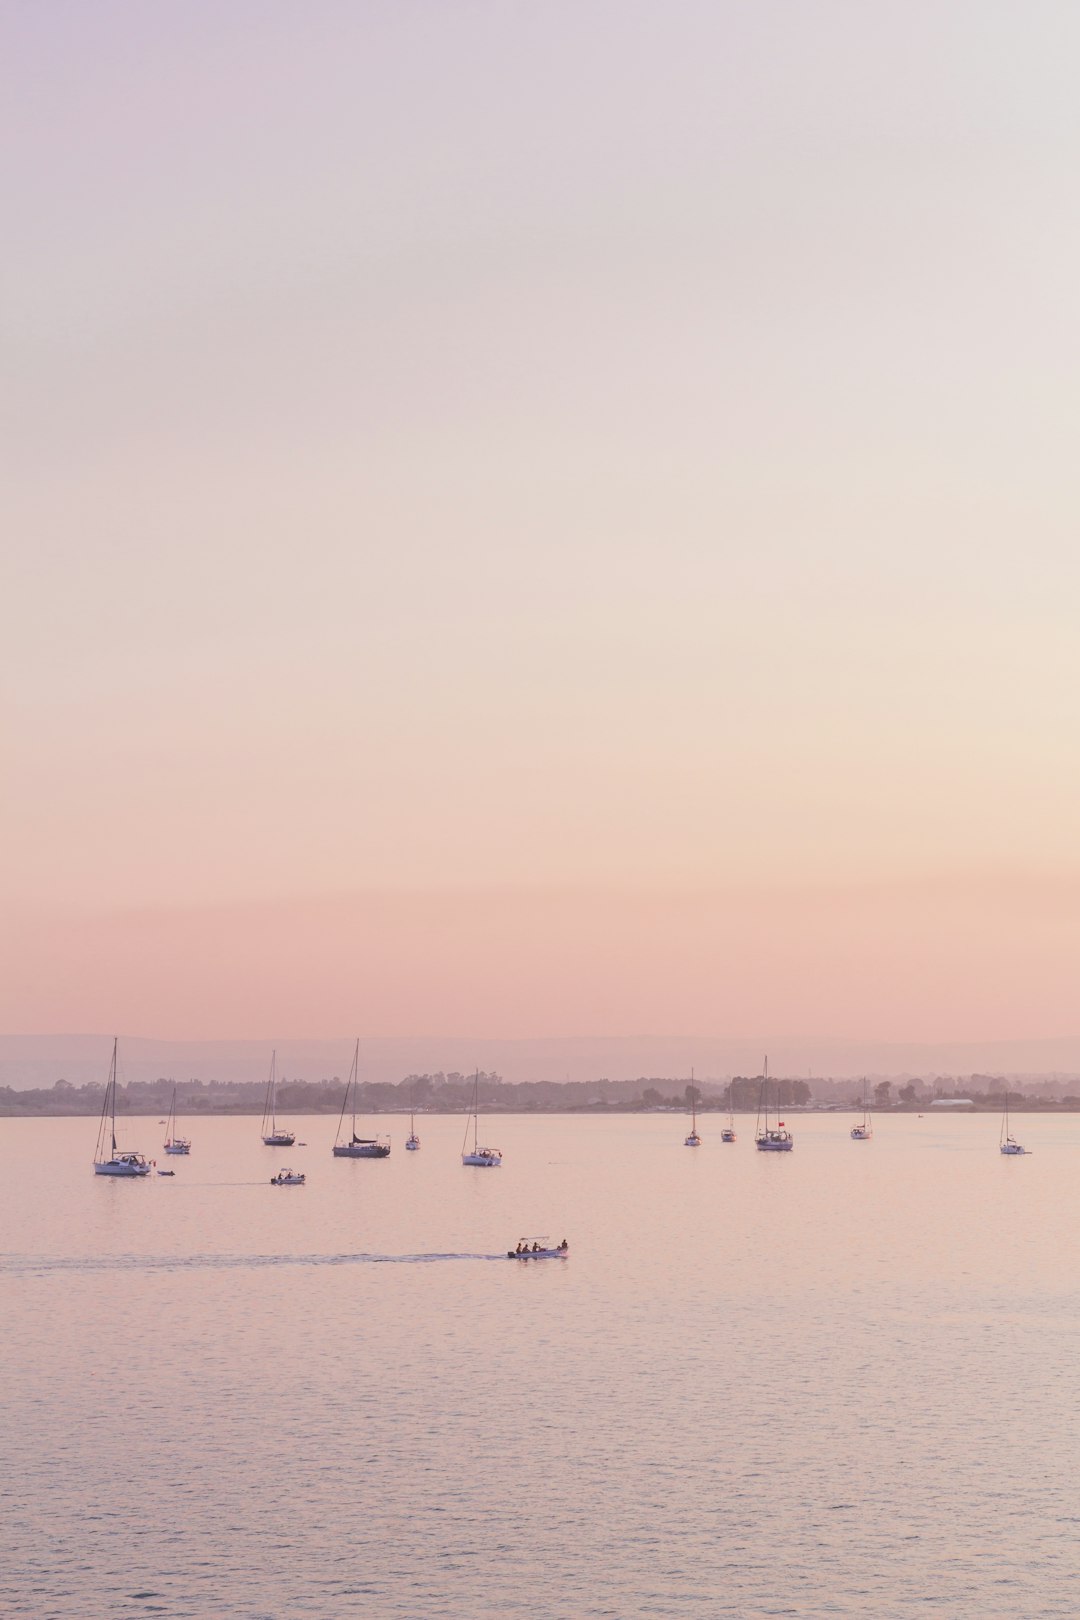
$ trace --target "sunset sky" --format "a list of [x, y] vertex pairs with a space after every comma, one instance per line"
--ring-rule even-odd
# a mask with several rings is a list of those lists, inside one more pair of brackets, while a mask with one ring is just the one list
[[0, 9], [3, 384], [0, 1028], [212, 1038], [350, 1034], [713, 1034], [913, 1040], [1034, 1038], [1074, 1033], [1080, 918], [1080, 538], [1076, 472], [1080, 11], [1067, 4], [640, 3], [201, 0], [53, 5], [11, 1]]

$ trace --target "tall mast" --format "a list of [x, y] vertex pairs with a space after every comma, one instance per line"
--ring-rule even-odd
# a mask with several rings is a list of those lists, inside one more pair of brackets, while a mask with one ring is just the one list
[[356, 1095], [358, 1088], [358, 1063], [359, 1039], [357, 1038], [355, 1046], [351, 1080], [352, 1086], [352, 1136], [355, 1143], [356, 1137]]
[[112, 1060], [110, 1080], [111, 1092], [111, 1139], [112, 1153], [116, 1153], [116, 1081], [118, 1037], [114, 1036], [114, 1048]]

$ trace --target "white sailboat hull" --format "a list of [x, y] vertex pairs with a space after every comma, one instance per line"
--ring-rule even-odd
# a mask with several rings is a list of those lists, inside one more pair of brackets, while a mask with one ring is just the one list
[[295, 1134], [284, 1132], [276, 1132], [268, 1135], [264, 1135], [262, 1139], [265, 1145], [274, 1147], [295, 1145]]
[[856, 1126], [851, 1129], [850, 1134], [851, 1139], [855, 1141], [867, 1141], [872, 1139], [872, 1132], [869, 1127], [861, 1126]]
[[489, 1150], [462, 1154], [462, 1166], [469, 1166], [493, 1168], [500, 1167], [502, 1162], [501, 1153], [496, 1150]]
[[702, 1146], [702, 1139], [695, 1133], [691, 1133], [685, 1140], [684, 1145], [692, 1148], [696, 1148]]
[[405, 1144], [406, 1151], [414, 1152], [419, 1150], [421, 1145], [419, 1138], [415, 1137], [410, 1137]]
[[731, 1144], [736, 1142], [736, 1134], [734, 1130], [729, 1128], [724, 1128], [721, 1133], [721, 1139], [722, 1143]]
[[332, 1152], [335, 1157], [355, 1159], [382, 1159], [389, 1156], [391, 1151], [389, 1143], [374, 1143], [342, 1144], [333, 1147]]
[[1003, 1155], [1010, 1156], [1024, 1156], [1027, 1150], [1021, 1145], [1013, 1141], [1006, 1141], [1000, 1145], [1000, 1151]]
[[756, 1146], [759, 1151], [768, 1152], [787, 1152], [792, 1151], [794, 1144], [792, 1137], [783, 1137], [769, 1136], [756, 1138]]
[[184, 1142], [180, 1143], [174, 1142], [164, 1144], [164, 1150], [166, 1154], [173, 1155], [186, 1155], [190, 1154], [191, 1148], [190, 1143]]
[[96, 1175], [131, 1178], [149, 1176], [151, 1169], [151, 1165], [145, 1162], [137, 1162], [126, 1160], [111, 1160], [104, 1162], [95, 1162], [94, 1171]]

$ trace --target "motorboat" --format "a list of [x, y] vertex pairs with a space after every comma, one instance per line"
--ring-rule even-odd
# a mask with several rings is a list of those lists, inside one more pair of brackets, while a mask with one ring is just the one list
[[784, 1122], [778, 1119], [775, 1126], [770, 1125], [770, 1115], [768, 1093], [768, 1069], [766, 1056], [763, 1066], [755, 1141], [756, 1148], [760, 1151], [769, 1152], [789, 1152], [793, 1150], [794, 1138], [784, 1126]]
[[1000, 1153], [1007, 1156], [1024, 1156], [1028, 1151], [1010, 1134], [1008, 1105], [1008, 1091], [1006, 1091], [1005, 1097], [999, 1144]]
[[[365, 1138], [357, 1134], [356, 1123], [356, 1104], [358, 1088], [358, 1070], [359, 1040], [357, 1040], [340, 1116], [337, 1134], [332, 1151], [334, 1157], [356, 1159], [382, 1159], [390, 1156], [391, 1146], [389, 1136]], [[351, 1133], [347, 1138], [343, 1138], [344, 1119], [351, 1099], [352, 1103], [351, 1122]]]
[[564, 1239], [562, 1243], [554, 1247], [546, 1245], [542, 1246], [539, 1239], [530, 1246], [526, 1240], [521, 1240], [518, 1247], [514, 1250], [507, 1251], [507, 1258], [513, 1260], [525, 1260], [555, 1258], [567, 1258], [569, 1251], [568, 1241]]
[[164, 1152], [169, 1155], [189, 1155], [191, 1150], [191, 1143], [189, 1139], [178, 1134], [176, 1128], [176, 1084], [173, 1085], [171, 1106], [168, 1119], [166, 1123], [166, 1139], [164, 1143]]
[[153, 1165], [140, 1153], [129, 1150], [122, 1151], [118, 1149], [116, 1133], [116, 1099], [118, 1038], [114, 1038], [114, 1046], [95, 1151], [94, 1174], [123, 1178], [141, 1178], [150, 1175]]
[[268, 1146], [293, 1146], [296, 1140], [295, 1134], [283, 1126], [279, 1127], [276, 1120], [276, 1049], [272, 1054], [271, 1065], [261, 1129], [263, 1143]]
[[282, 1168], [275, 1177], [270, 1178], [270, 1184], [277, 1186], [305, 1185], [306, 1177], [304, 1173], [299, 1173], [287, 1168]]
[[502, 1167], [502, 1154], [499, 1149], [478, 1146], [478, 1084], [479, 1074], [477, 1069], [474, 1079], [474, 1094], [472, 1112], [472, 1128], [473, 1142], [471, 1152], [467, 1147], [469, 1130], [467, 1124], [461, 1158], [463, 1166], [469, 1166], [491, 1168]]

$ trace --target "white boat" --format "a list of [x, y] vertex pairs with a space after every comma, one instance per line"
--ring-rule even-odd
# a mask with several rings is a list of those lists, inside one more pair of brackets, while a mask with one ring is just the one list
[[520, 1240], [518, 1247], [514, 1250], [508, 1251], [506, 1257], [513, 1260], [525, 1260], [555, 1258], [568, 1258], [569, 1248], [568, 1242], [564, 1239], [560, 1245], [553, 1247], [547, 1245], [545, 1240], [536, 1239], [530, 1247], [527, 1240]]
[[190, 1139], [177, 1134], [176, 1127], [176, 1087], [174, 1083], [169, 1115], [166, 1125], [166, 1139], [164, 1143], [164, 1150], [167, 1155], [190, 1155], [191, 1147]]
[[153, 1167], [142, 1154], [134, 1151], [120, 1151], [117, 1144], [116, 1131], [116, 1101], [118, 1040], [114, 1037], [114, 1046], [95, 1151], [94, 1172], [98, 1175], [132, 1178], [149, 1176]]
[[731, 1144], [737, 1141], [735, 1128], [733, 1108], [733, 1090], [734, 1080], [729, 1082], [728, 1110], [728, 1121], [721, 1131], [721, 1142]]
[[471, 1152], [467, 1147], [469, 1131], [467, 1124], [461, 1158], [463, 1166], [470, 1166], [492, 1168], [501, 1167], [502, 1155], [501, 1150], [478, 1146], [478, 1069], [474, 1078], [474, 1093], [472, 1113], [472, 1126], [473, 1142]]
[[[358, 1135], [356, 1129], [356, 1100], [358, 1088], [358, 1065], [359, 1043], [357, 1039], [351, 1068], [344, 1098], [336, 1137], [332, 1152], [335, 1157], [358, 1159], [382, 1159], [389, 1156], [391, 1149], [390, 1140], [387, 1136], [364, 1138]], [[346, 1110], [352, 1097], [351, 1134], [346, 1141], [341, 1139]]]
[[873, 1129], [870, 1119], [867, 1100], [866, 1081], [864, 1076], [863, 1085], [863, 1118], [861, 1124], [857, 1124], [851, 1128], [850, 1135], [851, 1139], [857, 1141], [867, 1141], [873, 1138]]
[[1006, 1089], [999, 1144], [999, 1150], [1001, 1154], [1009, 1156], [1021, 1156], [1026, 1154], [1027, 1150], [1012, 1137], [1009, 1127], [1008, 1098], [1008, 1093]]
[[415, 1130], [414, 1099], [414, 1090], [410, 1087], [410, 1133], [405, 1143], [406, 1150], [414, 1152], [419, 1150], [421, 1146], [421, 1141]]
[[770, 1126], [770, 1118], [768, 1096], [768, 1070], [766, 1056], [763, 1066], [755, 1140], [756, 1147], [759, 1151], [772, 1152], [788, 1152], [793, 1150], [794, 1140], [791, 1134], [784, 1126], [784, 1122], [778, 1119], [775, 1126]]
[[690, 1088], [692, 1111], [692, 1126], [691, 1131], [684, 1140], [684, 1146], [695, 1148], [701, 1145], [702, 1140], [696, 1128], [696, 1087], [694, 1083], [694, 1072], [692, 1068]]
[[270, 1178], [270, 1184], [277, 1186], [305, 1185], [306, 1178], [304, 1173], [299, 1173], [287, 1168], [282, 1168], [275, 1177]]
[[276, 1120], [276, 1050], [273, 1051], [261, 1129], [262, 1140], [266, 1146], [291, 1146], [295, 1144], [295, 1134], [284, 1127], [279, 1127]]

